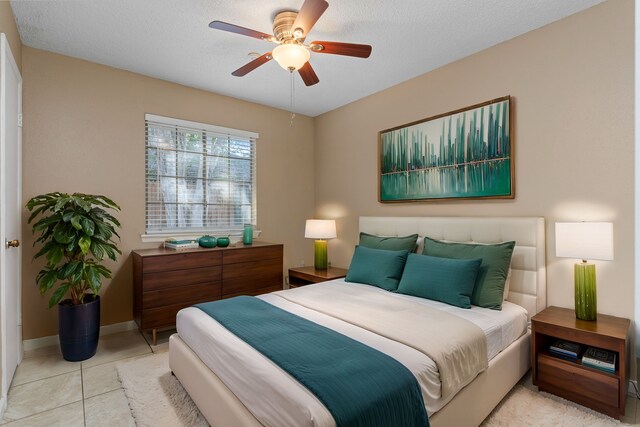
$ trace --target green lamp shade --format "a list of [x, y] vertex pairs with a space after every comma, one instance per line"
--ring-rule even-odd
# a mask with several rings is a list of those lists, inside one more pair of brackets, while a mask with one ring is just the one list
[[596, 283], [596, 277], [595, 264], [584, 263], [576, 263], [574, 272], [575, 278], [575, 314], [578, 319], [587, 320], [596, 320], [597, 316]]
[[327, 240], [315, 240], [314, 267], [319, 270], [327, 270]]

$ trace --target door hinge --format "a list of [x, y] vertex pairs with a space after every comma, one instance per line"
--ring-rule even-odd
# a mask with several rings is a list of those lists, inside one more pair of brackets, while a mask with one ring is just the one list
[[20, 114], [18, 114], [18, 127], [22, 127], [23, 125], [23, 116], [20, 112]]

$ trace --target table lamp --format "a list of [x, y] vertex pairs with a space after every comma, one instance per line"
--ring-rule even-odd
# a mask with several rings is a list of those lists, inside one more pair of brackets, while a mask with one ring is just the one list
[[319, 270], [327, 270], [327, 243], [326, 239], [337, 237], [336, 231], [335, 220], [312, 220], [306, 220], [305, 234], [305, 238], [311, 238], [316, 239], [315, 244], [314, 267]]
[[575, 286], [575, 311], [577, 319], [590, 320], [596, 320], [597, 314], [596, 287], [596, 275], [595, 264], [586, 262], [589, 260], [613, 260], [613, 224], [604, 222], [562, 222], [555, 224], [556, 242], [556, 256], [581, 259], [583, 261], [575, 264], [574, 274]]

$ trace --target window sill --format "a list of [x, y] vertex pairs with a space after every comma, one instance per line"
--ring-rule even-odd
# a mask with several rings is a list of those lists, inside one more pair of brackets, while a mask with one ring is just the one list
[[[174, 232], [164, 233], [142, 234], [140, 236], [143, 243], [160, 243], [170, 238], [185, 239], [197, 239], [205, 235], [211, 235], [216, 237], [221, 236], [229, 236], [232, 243], [242, 241], [242, 231], [232, 230], [234, 231], [219, 230], [208, 232], [202, 232], [195, 234], [192, 232]], [[253, 238], [255, 239], [259, 238], [262, 230], [253, 230]]]

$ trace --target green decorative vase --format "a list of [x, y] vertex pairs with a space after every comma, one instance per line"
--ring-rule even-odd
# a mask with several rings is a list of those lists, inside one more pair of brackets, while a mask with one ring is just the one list
[[253, 241], [253, 225], [251, 224], [246, 224], [244, 225], [243, 236], [243, 244], [246, 245], [252, 245]]
[[230, 242], [230, 240], [228, 236], [225, 236], [217, 238], [217, 246], [220, 247], [225, 247], [229, 246]]
[[595, 265], [584, 262], [575, 264], [575, 311], [577, 319], [588, 320], [596, 320], [597, 316], [596, 283], [596, 278]]
[[215, 237], [207, 235], [201, 237], [198, 241], [200, 246], [206, 248], [212, 248], [216, 247], [216, 245], [217, 241]]

